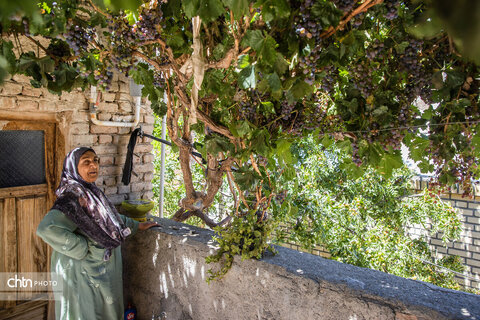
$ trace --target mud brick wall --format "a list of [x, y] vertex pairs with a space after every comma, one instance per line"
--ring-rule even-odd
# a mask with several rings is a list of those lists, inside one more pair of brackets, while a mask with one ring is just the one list
[[[122, 171], [126, 156], [130, 135], [134, 128], [126, 127], [114, 127], [98, 126], [91, 123], [89, 116], [89, 109], [90, 89], [83, 91], [79, 89], [64, 93], [60, 96], [52, 93], [43, 88], [33, 88], [30, 83], [30, 79], [20, 75], [15, 75], [7, 80], [0, 88], [0, 114], [6, 115], [10, 118], [15, 117], [19, 120], [26, 119], [40, 121], [43, 115], [55, 116], [58, 129], [62, 133], [64, 149], [63, 154], [78, 146], [85, 146], [92, 147], [100, 157], [100, 176], [96, 183], [114, 203], [118, 204], [127, 199], [152, 198], [153, 158], [151, 140], [147, 138], [139, 138], [135, 147], [134, 166], [131, 182], [128, 186], [123, 185], [121, 181]], [[125, 76], [116, 74], [112, 85], [109, 91], [103, 93], [97, 113], [98, 120], [131, 122], [134, 120], [135, 104], [129, 93], [129, 87], [128, 80]], [[145, 133], [152, 133], [154, 125], [154, 117], [148, 102], [143, 99], [139, 124]], [[30, 42], [25, 41], [23, 50], [36, 50]], [[0, 131], [6, 123], [5, 119], [0, 118]]]

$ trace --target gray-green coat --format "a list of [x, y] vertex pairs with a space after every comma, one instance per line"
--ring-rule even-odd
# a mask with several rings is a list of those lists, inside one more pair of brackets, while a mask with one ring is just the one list
[[[63, 293], [55, 296], [55, 309], [56, 319], [69, 320], [92, 320], [96, 319], [109, 320], [118, 320], [123, 319], [123, 295], [121, 247], [116, 247], [108, 261], [103, 261], [104, 251], [98, 244], [81, 232], [73, 222], [60, 211], [54, 209], [48, 212], [37, 228], [37, 234], [53, 248], [51, 260], [51, 272], [56, 272], [63, 281]], [[134, 234], [138, 228], [138, 222], [122, 215], [122, 219]]]

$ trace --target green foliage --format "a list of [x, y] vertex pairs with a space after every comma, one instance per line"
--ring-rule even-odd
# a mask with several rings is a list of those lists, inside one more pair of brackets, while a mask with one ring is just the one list
[[[30, 51], [15, 59], [10, 44], [4, 44], [0, 59], [2, 73], [23, 73], [33, 78], [32, 85], [46, 87], [57, 93], [93, 83], [107, 88], [114, 68], [129, 74], [145, 86], [143, 93], [152, 103], [152, 109], [160, 115], [166, 114], [167, 105], [162, 101], [166, 84], [166, 71], [160, 66], [177, 62], [170, 60], [191, 54], [192, 41], [191, 18], [198, 15], [202, 21], [203, 27], [200, 35], [208, 62], [219, 61], [238, 43], [238, 51], [233, 60], [239, 62], [224, 68], [207, 70], [200, 94], [201, 99], [216, 99], [205, 104], [210, 117], [219, 125], [248, 121], [257, 129], [266, 128], [270, 139], [282, 139], [286, 136], [300, 136], [316, 129], [322, 134], [348, 133], [342, 138], [353, 145], [348, 150], [354, 161], [344, 164], [350, 172], [359, 174], [363, 170], [354, 167], [365, 163], [374, 167], [387, 176], [402, 164], [398, 150], [402, 142], [410, 147], [412, 153], [419, 151], [414, 141], [427, 138], [429, 145], [414, 155], [420, 168], [431, 171], [432, 165], [440, 183], [462, 182], [468, 192], [470, 179], [479, 173], [472, 145], [478, 134], [477, 126], [478, 72], [475, 65], [456, 54], [444, 31], [451, 31], [459, 50], [465, 49], [469, 57], [478, 50], [473, 46], [476, 32], [465, 32], [477, 10], [478, 5], [467, 5], [464, 1], [454, 5], [447, 1], [387, 1], [351, 18], [346, 14], [359, 6], [358, 2], [285, 0], [236, 1], [228, 0], [199, 0], [156, 2], [129, 0], [94, 0], [95, 7], [84, 1], [61, 0], [41, 2], [32, 10], [32, 1], [4, 4], [2, 30], [9, 33], [45, 36], [54, 39], [57, 45], [46, 48], [47, 58], [38, 58]], [[65, 52], [65, 39], [72, 28], [83, 34], [91, 45]], [[272, 154], [274, 146], [253, 144], [245, 152]], [[413, 103], [419, 96], [428, 104], [438, 103], [439, 107], [420, 111]], [[133, 52], [139, 52], [157, 62], [134, 59]], [[248, 101], [253, 112], [247, 112], [239, 100]], [[172, 89], [178, 80], [173, 75], [168, 81]], [[101, 29], [105, 40], [91, 35]], [[430, 127], [427, 137], [417, 129]], [[342, 26], [332, 34], [331, 28]]]
[[235, 217], [232, 223], [226, 228], [218, 228], [215, 230], [217, 234], [213, 239], [218, 243], [219, 249], [213, 254], [206, 258], [206, 263], [216, 263], [221, 262], [220, 270], [209, 269], [207, 271], [209, 275], [207, 281], [217, 280], [222, 278], [226, 274], [233, 264], [235, 255], [240, 255], [242, 260], [255, 258], [259, 260], [267, 249], [274, 254], [276, 252], [268, 242], [274, 229], [274, 224], [268, 222], [257, 212], [250, 212], [246, 215], [241, 217]]
[[[144, 86], [142, 94], [149, 99], [156, 115], [168, 115], [171, 140], [184, 156], [195, 147], [209, 162], [208, 166], [196, 165], [193, 171], [173, 169], [167, 173], [170, 180], [178, 179], [181, 171], [189, 191], [182, 205], [187, 212], [186, 203], [203, 203], [194, 197], [213, 198], [208, 192], [218, 193], [231, 188], [235, 200], [227, 201], [230, 213], [237, 216], [237, 232], [242, 223], [249, 225], [248, 219], [238, 218], [257, 211], [270, 213], [274, 217], [279, 211], [294, 217], [308, 211], [292, 203], [277, 205], [273, 199], [281, 194], [283, 182], [306, 177], [297, 170], [296, 157], [306, 157], [300, 152], [292, 152], [296, 147], [295, 141], [310, 134], [326, 147], [334, 144], [347, 156], [334, 168], [344, 176], [335, 196], [323, 198], [318, 193], [313, 200], [324, 199], [312, 208], [334, 209], [350, 218], [317, 219], [317, 231], [335, 225], [357, 225], [365, 228], [378, 220], [378, 228], [397, 228], [380, 237], [381, 229], [366, 234], [366, 238], [405, 239], [400, 226], [411, 222], [405, 213], [410, 205], [415, 216], [422, 212], [417, 203], [395, 200], [403, 189], [388, 179], [397, 179], [402, 163], [400, 148], [404, 143], [423, 172], [433, 172], [439, 184], [461, 183], [468, 193], [472, 177], [478, 177], [478, 147], [480, 143], [480, 114], [478, 107], [480, 80], [475, 60], [479, 57], [475, 15], [478, 5], [428, 0], [384, 1], [373, 5], [373, 1], [307, 0], [193, 0], [181, 1], [93, 0], [53, 0], [37, 2], [27, 0], [0, 4], [2, 41], [0, 45], [0, 82], [9, 74], [26, 74], [34, 87], [45, 87], [56, 94], [76, 88], [95, 84], [102, 90], [108, 89], [115, 72], [125, 73]], [[370, 183], [366, 202], [371, 208], [362, 215], [353, 215], [352, 193], [363, 191], [358, 182], [346, 182], [348, 177], [367, 179]], [[170, 193], [168, 213], [173, 213], [185, 191], [180, 179]], [[198, 106], [190, 105], [200, 77], [193, 79], [193, 64], [204, 67], [204, 78], [198, 89]], [[30, 41], [38, 50], [28, 52], [6, 40], [6, 36]], [[361, 255], [363, 240], [359, 238], [352, 255], [368, 261], [369, 255]], [[202, 26], [195, 40], [191, 19], [200, 16]], [[202, 43], [201, 57], [192, 57], [193, 42]], [[306, 207], [311, 195], [296, 200]], [[35, 40], [42, 37], [50, 43], [46, 48]], [[337, 205], [339, 195], [343, 195], [339, 202], [350, 201], [346, 208]], [[171, 152], [169, 167], [176, 163], [176, 155]], [[220, 195], [215, 193], [214, 206], [222, 202]], [[220, 179], [208, 172], [222, 172]], [[209, 188], [223, 181], [221, 189]], [[296, 189], [303, 185], [298, 182], [291, 182]], [[348, 239], [346, 234], [339, 234], [338, 239]], [[226, 160], [232, 167], [221, 166]], [[201, 207], [202, 215], [210, 209]], [[431, 210], [438, 212], [435, 202]], [[320, 175], [326, 181], [333, 178]], [[320, 221], [331, 221], [323, 226]]]
[[424, 239], [412, 237], [409, 233], [409, 228], [419, 227], [433, 234], [440, 232], [445, 243], [458, 238], [461, 230], [461, 223], [457, 211], [431, 191], [425, 190], [419, 194], [412, 194], [411, 174], [407, 169], [396, 170], [389, 179], [369, 168], [360, 178], [354, 180], [340, 167], [346, 159], [344, 155], [333, 145], [325, 150], [314, 145], [312, 140], [298, 143], [295, 147], [298, 154], [303, 154], [296, 181], [287, 181], [285, 186], [287, 195], [283, 202], [277, 204], [276, 219], [288, 229], [288, 233], [279, 232], [277, 236], [280, 241], [287, 239], [302, 244], [306, 249], [321, 246], [327, 249], [332, 255], [332, 259], [355, 265], [379, 270], [400, 276], [425, 281], [449, 288], [459, 289], [459, 285], [454, 279], [454, 274], [422, 261], [433, 263], [460, 272], [464, 270], [459, 258], [451, 255], [437, 260]]
[[34, 14], [38, 9], [38, 1], [32, 0], [25, 0], [23, 1], [0, 1], [0, 20], [1, 24], [9, 24], [11, 18], [16, 15], [20, 16], [23, 14]]
[[479, 53], [480, 51], [480, 36], [479, 38], [480, 24], [477, 18], [480, 11], [480, 4], [477, 2], [473, 2], [465, 0], [456, 1], [455, 4], [447, 0], [440, 0], [436, 1], [430, 1], [434, 8], [428, 17], [433, 17], [434, 20], [425, 21], [424, 24], [434, 25], [436, 27], [429, 27], [438, 31], [441, 27], [439, 26], [445, 27], [452, 35], [454, 37], [455, 43], [464, 54], [469, 58], [475, 61], [476, 63], [480, 63]]

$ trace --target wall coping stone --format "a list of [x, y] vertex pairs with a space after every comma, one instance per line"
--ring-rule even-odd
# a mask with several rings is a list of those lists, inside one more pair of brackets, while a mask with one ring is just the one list
[[[278, 255], [266, 254], [263, 259], [242, 261], [238, 255], [231, 272], [251, 272], [256, 269], [267, 270], [274, 277], [289, 278], [293, 283], [311, 281], [329, 292], [335, 292], [345, 296], [347, 301], [352, 299], [361, 301], [374, 318], [372, 304], [393, 311], [397, 319], [405, 315], [413, 315], [419, 319], [480, 319], [480, 296], [443, 288], [424, 282], [406, 279], [375, 270], [357, 267], [275, 245]], [[211, 253], [214, 244], [211, 238], [214, 232], [166, 219], [154, 218], [161, 226], [137, 234], [127, 241], [123, 247], [124, 260], [125, 298], [133, 300], [139, 310], [139, 319], [150, 319], [151, 314], [140, 314], [145, 306], [151, 306], [151, 302], [142, 301], [146, 298], [135, 297], [145, 290], [155, 300], [164, 295], [154, 281], [149, 283], [147, 279], [159, 279], [159, 274], [141, 275], [131, 271], [140, 269], [144, 272], [177, 269], [177, 275], [186, 267], [179, 261], [158, 261], [167, 265], [158, 265], [153, 269], [144, 265], [156, 259], [158, 253], [153, 252], [156, 246], [157, 252], [160, 244], [164, 251], [173, 250], [175, 258], [184, 249], [199, 255], [198, 262]], [[177, 284], [168, 290], [170, 296], [178, 295], [173, 301], [182, 304], [181, 299], [188, 299], [190, 305], [175, 306], [176, 310], [192, 310], [193, 300], [200, 295], [190, 285], [187, 292], [191, 297], [181, 297], [185, 292], [175, 292], [182, 287]], [[228, 281], [229, 273], [225, 278], [205, 286], [199, 281], [200, 291], [211, 290], [215, 296]], [[261, 292], [237, 292], [228, 294], [238, 294], [238, 300], [241, 304], [243, 297], [259, 294], [259, 301], [263, 298]], [[212, 315], [188, 317], [188, 312], [183, 311], [184, 319], [209, 319]], [[325, 297], [318, 301], [319, 309], [325, 308]], [[162, 309], [172, 309], [168, 305], [164, 296]], [[168, 255], [164, 255], [162, 259], [168, 259]], [[272, 296], [282, 296], [277, 292]], [[241, 319], [249, 319], [245, 314]], [[361, 317], [357, 319], [366, 319], [371, 317]], [[383, 319], [395, 319], [390, 316]], [[277, 315], [271, 319], [279, 319]], [[209, 264], [204, 268], [211, 268]], [[250, 309], [245, 305], [245, 310]], [[238, 319], [234, 316], [230, 319]]]

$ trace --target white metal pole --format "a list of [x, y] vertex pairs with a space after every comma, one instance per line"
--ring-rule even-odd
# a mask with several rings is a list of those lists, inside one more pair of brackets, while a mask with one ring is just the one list
[[[161, 143], [161, 163], [160, 182], [160, 186], [159, 207], [159, 217], [163, 219], [163, 210], [164, 190], [164, 186], [165, 164], [165, 144]], [[165, 140], [166, 138], [166, 115], [164, 115], [162, 119], [162, 124], [161, 139]]]

